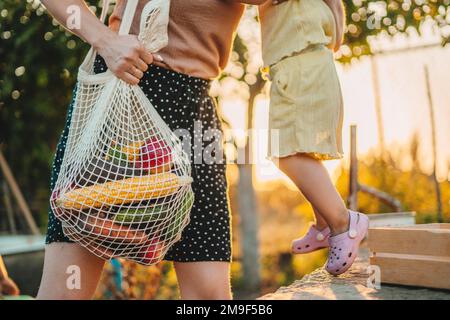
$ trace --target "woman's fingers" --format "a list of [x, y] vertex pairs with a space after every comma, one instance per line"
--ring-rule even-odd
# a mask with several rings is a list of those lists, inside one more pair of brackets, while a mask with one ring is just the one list
[[136, 62], [136, 63], [135, 67], [142, 71], [143, 72], [147, 71], [148, 69], [148, 64], [145, 62], [140, 58], [138, 58]]
[[130, 66], [132, 67], [128, 70], [128, 73], [139, 79], [143, 78], [144, 72], [138, 68], [134, 66]]
[[153, 54], [153, 57], [155, 61], [163, 62], [164, 61], [163, 57], [159, 54]]
[[120, 79], [128, 83], [129, 84], [133, 85], [137, 85], [139, 83], [140, 79], [129, 73], [125, 72], [119, 76]]
[[148, 64], [148, 65], [153, 63], [153, 55], [145, 49], [142, 45], [139, 51], [139, 58], [143, 60], [144, 62]]

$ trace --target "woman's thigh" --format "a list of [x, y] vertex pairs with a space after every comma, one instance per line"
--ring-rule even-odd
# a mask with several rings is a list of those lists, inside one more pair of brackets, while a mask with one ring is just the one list
[[79, 245], [74, 243], [55, 242], [46, 246], [43, 273], [37, 299], [48, 299], [52, 300], [67, 299], [91, 299], [94, 294], [101, 275], [104, 264], [103, 260], [97, 257]]
[[213, 262], [207, 261], [205, 262], [174, 262], [176, 272], [182, 300], [227, 300], [232, 299], [230, 283], [230, 262]]

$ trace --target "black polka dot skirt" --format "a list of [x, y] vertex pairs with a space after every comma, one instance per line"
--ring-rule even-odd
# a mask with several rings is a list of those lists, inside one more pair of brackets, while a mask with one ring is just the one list
[[[165, 260], [181, 262], [210, 261], [231, 261], [231, 239], [230, 214], [227, 195], [226, 166], [225, 161], [211, 163], [192, 151], [191, 156], [193, 183], [192, 187], [195, 194], [195, 199], [191, 213], [190, 223], [184, 230], [180, 241], [174, 244], [166, 256]], [[201, 143], [204, 149], [212, 143], [212, 139], [219, 139], [217, 135], [210, 137], [203, 136], [222, 129], [220, 120], [217, 114], [215, 100], [208, 95], [210, 81], [174, 72], [157, 66], [151, 65], [139, 83], [142, 89], [161, 116], [172, 130], [184, 129], [189, 131], [192, 140], [191, 146], [195, 146], [194, 139]], [[51, 186], [52, 190], [57, 179], [63, 157], [69, 131], [73, 105], [73, 101], [69, 108], [65, 127], [58, 145], [52, 169]], [[61, 242], [73, 242], [64, 235], [61, 224], [50, 208], [46, 243]], [[97, 57], [95, 65], [95, 72], [101, 72], [107, 69], [103, 59]], [[221, 146], [221, 141], [214, 143]], [[218, 150], [223, 154], [223, 149]], [[202, 138], [198, 132], [202, 132]]]

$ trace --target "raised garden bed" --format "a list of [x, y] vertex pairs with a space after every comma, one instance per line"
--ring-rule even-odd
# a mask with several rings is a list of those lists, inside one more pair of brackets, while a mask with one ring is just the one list
[[370, 264], [378, 266], [380, 269], [381, 282], [383, 283], [425, 287], [450, 290], [450, 224], [425, 224], [421, 225], [416, 225], [396, 227], [375, 227], [369, 229], [368, 245], [371, 253], [370, 260]]

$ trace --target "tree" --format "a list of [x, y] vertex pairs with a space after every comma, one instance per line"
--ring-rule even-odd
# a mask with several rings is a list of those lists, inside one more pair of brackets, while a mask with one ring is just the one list
[[4, 0], [0, 2], [0, 121], [2, 149], [26, 197], [34, 209], [44, 216], [48, 207], [50, 166], [59, 135], [62, 129], [67, 108], [70, 101], [76, 78], [76, 71], [88, 47], [87, 45], [58, 26], [46, 13], [42, 5], [37, 1]]
[[341, 50], [341, 56], [340, 61], [344, 62], [348, 62], [353, 58], [357, 58], [364, 55], [369, 55], [373, 52], [369, 42], [376, 36], [383, 34], [391, 37], [401, 33], [407, 35], [414, 33], [421, 34], [422, 26], [425, 21], [429, 21], [441, 35], [443, 44], [450, 42], [450, 33], [448, 29], [450, 22], [448, 18], [450, 14], [450, 0], [425, 0], [421, 1], [407, 0], [345, 0], [347, 25], [346, 29], [344, 45]]

